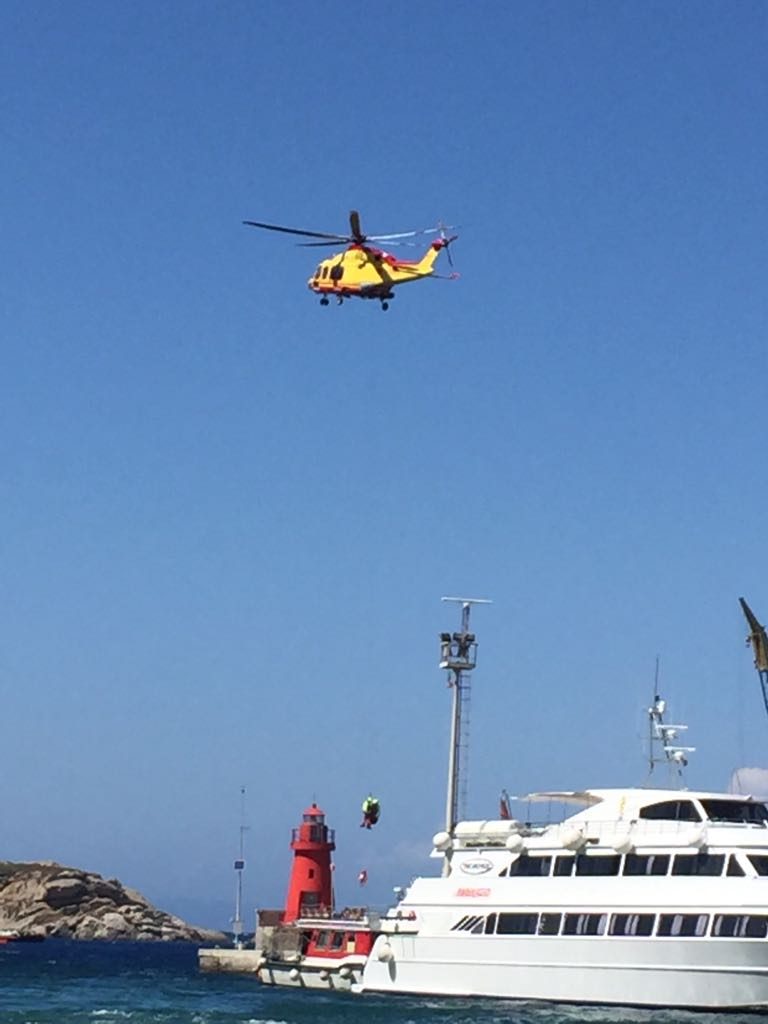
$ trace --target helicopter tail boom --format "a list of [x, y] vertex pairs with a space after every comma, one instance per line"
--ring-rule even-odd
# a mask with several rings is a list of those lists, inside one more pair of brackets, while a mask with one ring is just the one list
[[441, 237], [435, 240], [430, 246], [422, 258], [410, 268], [415, 276], [424, 276], [432, 274], [434, 266], [438, 256], [443, 249], [447, 250], [450, 243], [454, 241], [457, 236], [451, 237]]

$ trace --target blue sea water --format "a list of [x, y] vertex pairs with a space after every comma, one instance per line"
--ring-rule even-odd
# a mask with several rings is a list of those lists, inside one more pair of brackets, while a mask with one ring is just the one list
[[554, 1024], [715, 1024], [755, 1024], [766, 1019], [758, 1015], [723, 1015], [576, 1007], [563, 1007], [481, 1000], [339, 995], [266, 987], [247, 976], [199, 973], [195, 946], [186, 944], [82, 943], [51, 939], [41, 944], [0, 946], [0, 1024], [315, 1024]]

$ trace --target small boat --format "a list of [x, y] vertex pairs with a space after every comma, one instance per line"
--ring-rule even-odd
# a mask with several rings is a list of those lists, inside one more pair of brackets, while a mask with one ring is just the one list
[[35, 943], [42, 942], [45, 937], [43, 934], [21, 932], [15, 929], [0, 929], [0, 944], [5, 944], [21, 942], [28, 943]]
[[346, 991], [360, 983], [363, 970], [378, 932], [378, 921], [367, 914], [355, 919], [342, 916], [335, 918], [301, 918], [291, 923], [275, 927], [269, 936], [262, 938], [261, 959], [257, 975], [262, 983], [276, 985]]

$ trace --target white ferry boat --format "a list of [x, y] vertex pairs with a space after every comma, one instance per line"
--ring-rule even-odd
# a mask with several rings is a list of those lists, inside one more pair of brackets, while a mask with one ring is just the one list
[[[638, 787], [538, 794], [530, 798], [579, 805], [559, 823], [537, 826], [519, 820], [455, 821], [462, 743], [461, 708], [466, 699], [466, 675], [474, 666], [475, 636], [469, 632], [469, 602], [465, 602], [461, 632], [443, 635], [443, 666], [449, 670], [455, 695], [446, 829], [434, 836], [432, 856], [443, 860], [443, 877], [415, 879], [395, 909], [385, 916], [355, 992], [424, 994], [721, 1010], [768, 1009], [768, 810], [762, 801], [732, 794]], [[649, 710], [650, 732], [670, 770], [681, 769], [691, 748], [676, 745], [681, 727], [664, 724], [664, 703], [658, 696]]]
[[639, 789], [617, 789], [541, 795], [587, 805], [561, 823], [535, 829], [515, 820], [458, 823], [451, 835], [437, 833], [433, 854], [447, 860], [445, 877], [416, 879], [397, 908], [380, 922], [381, 933], [363, 972], [362, 991], [374, 991], [711, 1009], [768, 1008], [768, 811], [762, 802], [722, 794]]

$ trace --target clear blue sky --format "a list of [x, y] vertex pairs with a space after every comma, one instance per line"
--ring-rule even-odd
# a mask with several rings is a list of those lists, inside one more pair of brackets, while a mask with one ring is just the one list
[[[765, 555], [768, 11], [763, 3], [395, 3], [392, 7], [238, 2], [103, 3], [6, 0], [0, 12], [0, 226], [3, 250], [0, 397], [0, 654], [5, 776], [0, 808], [2, 858], [52, 858], [119, 877], [162, 905], [203, 923], [225, 925], [232, 910], [240, 785], [247, 785], [248, 905], [281, 905], [287, 880], [289, 831], [314, 795], [337, 830], [339, 899], [357, 900], [356, 872], [366, 866], [374, 903], [419, 870], [443, 814], [449, 699], [437, 662], [437, 632], [455, 626], [456, 611], [438, 601], [447, 592], [494, 598], [474, 619], [482, 643], [472, 706], [469, 813], [493, 815], [499, 793], [642, 781], [644, 718], [658, 652], [662, 687], [699, 748], [688, 783], [724, 787], [734, 765], [768, 765], [768, 733], [736, 599], [742, 594], [768, 619]], [[404, 288], [387, 314], [364, 302], [322, 309], [305, 287], [317, 253], [240, 224], [250, 218], [328, 231], [344, 230], [352, 206], [370, 232], [400, 231], [444, 220], [461, 226], [454, 252], [462, 280]], [[370, 834], [357, 829], [360, 801], [370, 787], [383, 799], [382, 823]]]

